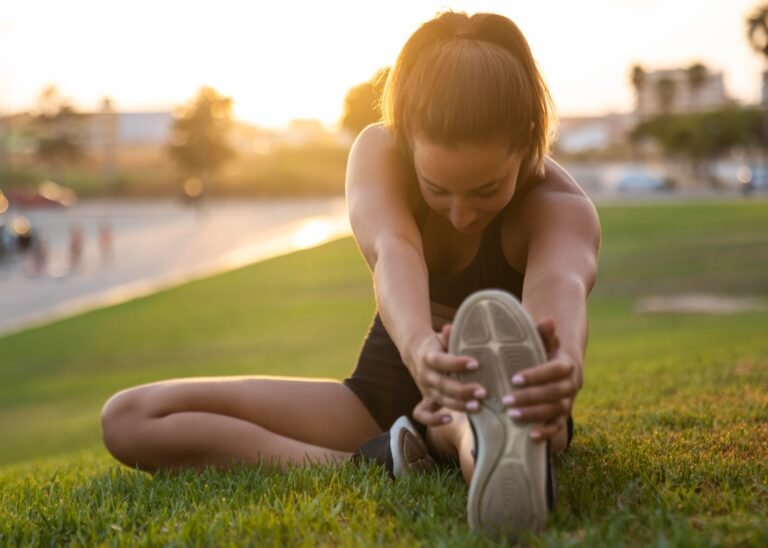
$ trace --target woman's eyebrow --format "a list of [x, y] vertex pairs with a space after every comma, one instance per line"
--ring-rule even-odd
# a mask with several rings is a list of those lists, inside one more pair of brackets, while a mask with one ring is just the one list
[[[504, 177], [501, 177], [496, 179], [472, 189], [472, 191], [478, 191], [486, 189], [495, 185], [499, 183]], [[434, 187], [441, 190], [448, 190], [443, 187], [431, 181], [422, 175], [421, 177], [426, 184]]]

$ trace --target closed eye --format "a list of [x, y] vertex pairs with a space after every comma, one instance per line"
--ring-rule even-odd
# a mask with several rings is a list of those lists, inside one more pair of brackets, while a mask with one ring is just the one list
[[449, 195], [447, 191], [443, 189], [429, 185], [428, 187], [431, 193], [436, 196], [444, 196]]
[[474, 192], [475, 195], [481, 197], [488, 197], [492, 196], [497, 192], [498, 188], [499, 187], [495, 187], [490, 189], [484, 190], [478, 190]]

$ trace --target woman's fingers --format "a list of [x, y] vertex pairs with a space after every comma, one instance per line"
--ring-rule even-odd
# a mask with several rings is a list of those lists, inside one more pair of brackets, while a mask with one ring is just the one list
[[528, 388], [518, 389], [503, 397], [502, 401], [505, 405], [513, 407], [520, 407], [534, 405], [541, 403], [548, 403], [575, 398], [577, 391], [575, 383], [572, 379], [567, 378], [558, 382], [535, 386]]
[[443, 326], [439, 334], [438, 333], [438, 338], [443, 349], [447, 351], [449, 343], [451, 331], [451, 324], [446, 322]]
[[559, 348], [560, 342], [556, 334], [554, 320], [551, 318], [547, 318], [538, 323], [537, 328], [540, 336], [544, 344], [546, 352], [550, 356], [555, 354]]
[[[437, 398], [441, 404], [456, 410], [464, 410], [464, 405], [466, 401], [485, 398], [486, 392], [483, 386], [477, 383], [465, 383], [449, 377], [432, 370], [428, 370], [423, 375], [421, 381], [422, 390], [426, 389], [431, 397]], [[454, 404], [453, 400], [457, 400], [458, 404]]]
[[[451, 332], [451, 324], [445, 324], [437, 335], [437, 339], [441, 346], [441, 350], [430, 350], [421, 357], [422, 366], [414, 377], [422, 393], [437, 405], [442, 406], [455, 411], [472, 412], [479, 410], [481, 400], [486, 397], [486, 389], [478, 383], [469, 383], [458, 380], [450, 375], [477, 369], [480, 365], [476, 359], [468, 356], [454, 356], [446, 352]], [[420, 407], [424, 420], [433, 423], [436, 418]]]
[[466, 383], [449, 376], [449, 374], [463, 372], [480, 367], [476, 359], [469, 357], [455, 356], [442, 352], [432, 352], [424, 357], [424, 367], [419, 373], [417, 381], [422, 393], [436, 399], [440, 404], [455, 410], [468, 411], [475, 411], [480, 405], [476, 403], [467, 407], [468, 402], [483, 399], [486, 395], [486, 391], [479, 383]]
[[479, 365], [478, 361], [474, 358], [466, 356], [456, 356], [442, 352], [430, 352], [425, 356], [424, 361], [429, 368], [445, 374], [452, 373], [459, 373], [477, 369]]
[[559, 400], [559, 401], [522, 407], [514, 407], [507, 410], [507, 414], [513, 419], [523, 422], [546, 422], [553, 421], [559, 418], [568, 416], [570, 414], [571, 400]]
[[511, 379], [513, 386], [520, 388], [556, 382], [563, 379], [572, 377], [575, 367], [573, 363], [562, 359], [555, 359], [527, 369], [516, 374]]
[[437, 402], [433, 398], [426, 397], [417, 404], [413, 411], [413, 416], [415, 420], [427, 426], [438, 426], [446, 424], [451, 421], [451, 415]]
[[566, 423], [565, 419], [560, 419], [543, 424], [531, 431], [530, 435], [533, 440], [539, 442], [551, 439], [557, 435], [562, 429], [566, 427]]

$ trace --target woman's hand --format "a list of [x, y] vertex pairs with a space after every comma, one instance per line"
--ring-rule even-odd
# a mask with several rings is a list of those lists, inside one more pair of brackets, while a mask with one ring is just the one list
[[[553, 320], [547, 319], [536, 325], [547, 352], [547, 361], [520, 373], [511, 379], [514, 389], [511, 394], [504, 396], [502, 400], [508, 409], [507, 413], [512, 419], [522, 422], [537, 422], [542, 424], [530, 433], [534, 440], [542, 441], [552, 438], [565, 427], [573, 406], [574, 399], [580, 388], [578, 364], [560, 352], [560, 343], [556, 334]], [[469, 412], [479, 410], [478, 400], [486, 396], [483, 387], [475, 383], [463, 384], [442, 375], [443, 381], [430, 375], [436, 386], [447, 382], [450, 390], [457, 389], [465, 398], [440, 398], [438, 390], [433, 388], [431, 392], [421, 391], [425, 398], [414, 408], [413, 415], [416, 420], [428, 426], [438, 426], [452, 421], [448, 409]], [[446, 325], [436, 339], [443, 350], [447, 348], [451, 325]], [[447, 361], [457, 372], [462, 370], [458, 363]], [[457, 358], [465, 364], [465, 369], [471, 369], [476, 366], [467, 367], [467, 358]], [[440, 402], [454, 402], [454, 406], [445, 405]]]
[[561, 352], [553, 320], [547, 319], [538, 324], [538, 329], [547, 353], [547, 361], [537, 366], [525, 370], [517, 374], [511, 379], [514, 389], [512, 393], [502, 398], [509, 416], [516, 421], [542, 423], [530, 432], [533, 440], [542, 441], [552, 438], [566, 427], [568, 418], [571, 414], [574, 400], [580, 388], [580, 366], [575, 360]]
[[486, 389], [478, 383], [465, 383], [450, 377], [449, 373], [457, 373], [478, 368], [479, 365], [475, 359], [465, 356], [455, 356], [448, 354], [447, 350], [450, 333], [450, 324], [446, 324], [440, 332], [422, 341], [413, 354], [414, 358], [414, 379], [424, 398], [416, 407], [413, 414], [416, 420], [428, 426], [438, 426], [452, 421], [448, 409], [462, 412], [478, 410], [480, 406], [479, 401], [486, 396]]

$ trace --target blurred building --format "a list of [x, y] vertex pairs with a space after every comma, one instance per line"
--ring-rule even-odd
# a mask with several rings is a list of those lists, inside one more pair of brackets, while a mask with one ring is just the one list
[[[52, 130], [57, 134], [66, 134], [87, 152], [101, 150], [105, 145], [124, 146], [156, 146], [166, 144], [169, 140], [173, 123], [173, 115], [169, 112], [115, 112], [107, 107], [98, 112], [74, 112], [55, 120]], [[27, 137], [24, 143], [33, 142], [35, 120], [33, 116], [25, 113], [0, 117], [0, 137], [15, 138]]]
[[556, 143], [556, 148], [559, 152], [567, 154], [578, 154], [604, 150], [612, 146], [626, 141], [629, 132], [635, 124], [635, 114], [613, 113], [601, 116], [563, 116], [558, 119], [558, 137]]
[[676, 68], [646, 72], [640, 81], [636, 83], [636, 93], [637, 101], [635, 111], [638, 116], [642, 118], [663, 114], [678, 114], [713, 110], [727, 105], [733, 102], [728, 96], [725, 89], [723, 73], [704, 69], [695, 77], [690, 68]]
[[101, 149], [105, 146], [161, 146], [166, 144], [170, 138], [173, 121], [173, 115], [169, 112], [115, 112], [107, 110], [93, 113], [83, 113], [79, 115], [80, 121], [77, 133], [77, 141], [87, 150], [95, 151]]

